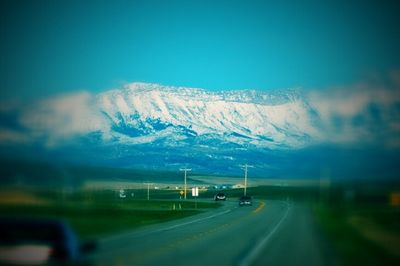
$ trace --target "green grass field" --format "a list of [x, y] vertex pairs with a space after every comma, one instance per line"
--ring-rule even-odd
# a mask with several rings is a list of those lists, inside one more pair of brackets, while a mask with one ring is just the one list
[[[211, 208], [218, 208], [220, 204], [210, 201], [200, 201], [168, 199], [169, 191], [166, 191], [163, 199], [155, 199], [147, 200], [142, 197], [121, 199], [112, 191], [97, 191], [68, 193], [68, 194], [52, 191], [37, 191], [32, 194], [26, 194], [20, 193], [19, 197], [26, 200], [17, 204], [0, 204], [0, 212], [1, 216], [22, 218], [26, 217], [43, 218], [53, 218], [67, 221], [82, 239], [95, 238], [127, 230], [131, 230], [143, 226], [178, 219], [194, 215]], [[135, 191], [136, 193], [145, 195], [145, 191]]]

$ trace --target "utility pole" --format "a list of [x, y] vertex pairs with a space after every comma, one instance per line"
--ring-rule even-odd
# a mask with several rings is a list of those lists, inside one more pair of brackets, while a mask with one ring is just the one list
[[250, 167], [254, 167], [251, 165], [246, 164], [244, 165], [240, 165], [242, 169], [243, 169], [245, 173], [244, 186], [244, 196], [246, 196], [247, 188], [247, 182], [248, 168]]
[[185, 201], [187, 197], [187, 172], [190, 171], [191, 171], [191, 169], [185, 168], [181, 168], [180, 171], [184, 171], [184, 197]]
[[149, 194], [150, 190], [150, 185], [154, 184], [152, 183], [144, 183], [147, 184], [147, 200], [151, 199], [150, 198]]

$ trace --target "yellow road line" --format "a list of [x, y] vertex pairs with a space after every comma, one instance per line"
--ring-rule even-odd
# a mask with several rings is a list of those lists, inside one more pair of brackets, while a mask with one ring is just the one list
[[262, 210], [265, 206], [266, 205], [265, 202], [261, 201], [259, 207], [258, 205], [257, 209], [254, 210], [253, 213], [257, 213]]
[[[168, 245], [159, 248], [145, 255], [143, 253], [140, 259], [144, 260], [149, 257], [152, 257], [170, 252], [174, 250], [179, 247], [185, 246], [192, 242], [195, 242], [203, 238], [205, 238], [212, 234], [234, 225], [245, 219], [250, 217], [252, 213], [248, 213], [250, 214], [238, 218], [233, 221], [226, 223], [218, 225], [215, 227], [204, 232], [199, 232], [185, 238], [179, 239], [174, 241]], [[265, 203], [260, 201], [260, 205], [256, 209], [251, 212], [256, 213], [265, 207]]]

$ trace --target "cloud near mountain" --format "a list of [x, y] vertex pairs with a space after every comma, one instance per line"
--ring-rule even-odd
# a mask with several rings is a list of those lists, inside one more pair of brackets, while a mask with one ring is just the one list
[[274, 149], [297, 149], [323, 143], [331, 143], [343, 145], [379, 144], [391, 148], [400, 147], [400, 96], [398, 88], [377, 88], [366, 85], [360, 85], [321, 91], [294, 89], [266, 92], [251, 90], [214, 92], [193, 88], [171, 87], [154, 84], [132, 83], [121, 88], [94, 95], [87, 92], [82, 92], [54, 97], [9, 110], [1, 110], [0, 142], [26, 143], [30, 142], [41, 143], [48, 147], [54, 147], [68, 143], [75, 138], [95, 134], [105, 143], [121, 143], [129, 145], [136, 145], [158, 141], [166, 145], [180, 145], [198, 138], [217, 140], [226, 143], [233, 143], [241, 146]]
[[252, 169], [252, 175], [283, 177], [318, 177], [323, 173], [338, 177], [354, 178], [360, 176], [377, 178], [398, 176], [398, 161], [400, 150], [400, 105], [399, 84], [394, 82], [389, 86], [374, 86], [369, 83], [326, 90], [314, 90], [292, 89], [269, 91], [244, 90], [213, 92], [202, 89], [164, 86], [156, 84], [136, 83], [128, 84], [123, 87], [97, 94], [81, 92], [49, 98], [23, 105], [19, 104], [2, 105], [0, 109], [0, 157], [7, 158], [14, 155], [30, 159], [59, 160], [116, 167], [128, 167], [142, 169], [161, 169], [174, 171], [183, 165], [190, 166], [198, 172], [218, 174], [238, 174], [239, 164], [250, 162], [256, 167]]

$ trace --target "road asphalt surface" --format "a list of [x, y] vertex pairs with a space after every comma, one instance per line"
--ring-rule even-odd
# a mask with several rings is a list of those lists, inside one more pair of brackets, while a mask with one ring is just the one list
[[183, 219], [139, 229], [132, 232], [101, 239], [98, 244], [98, 250], [88, 258], [91, 265], [107, 266], [112, 265], [172, 265], [176, 266], [185, 265], [216, 265], [220, 266], [229, 265], [239, 266], [254, 265], [307, 265], [311, 266], [328, 265], [338, 265], [332, 257], [327, 245], [315, 227], [310, 209], [304, 204], [285, 201], [261, 200], [254, 201], [252, 206], [239, 207], [237, 201], [232, 199], [223, 203], [223, 207], [194, 216]]

